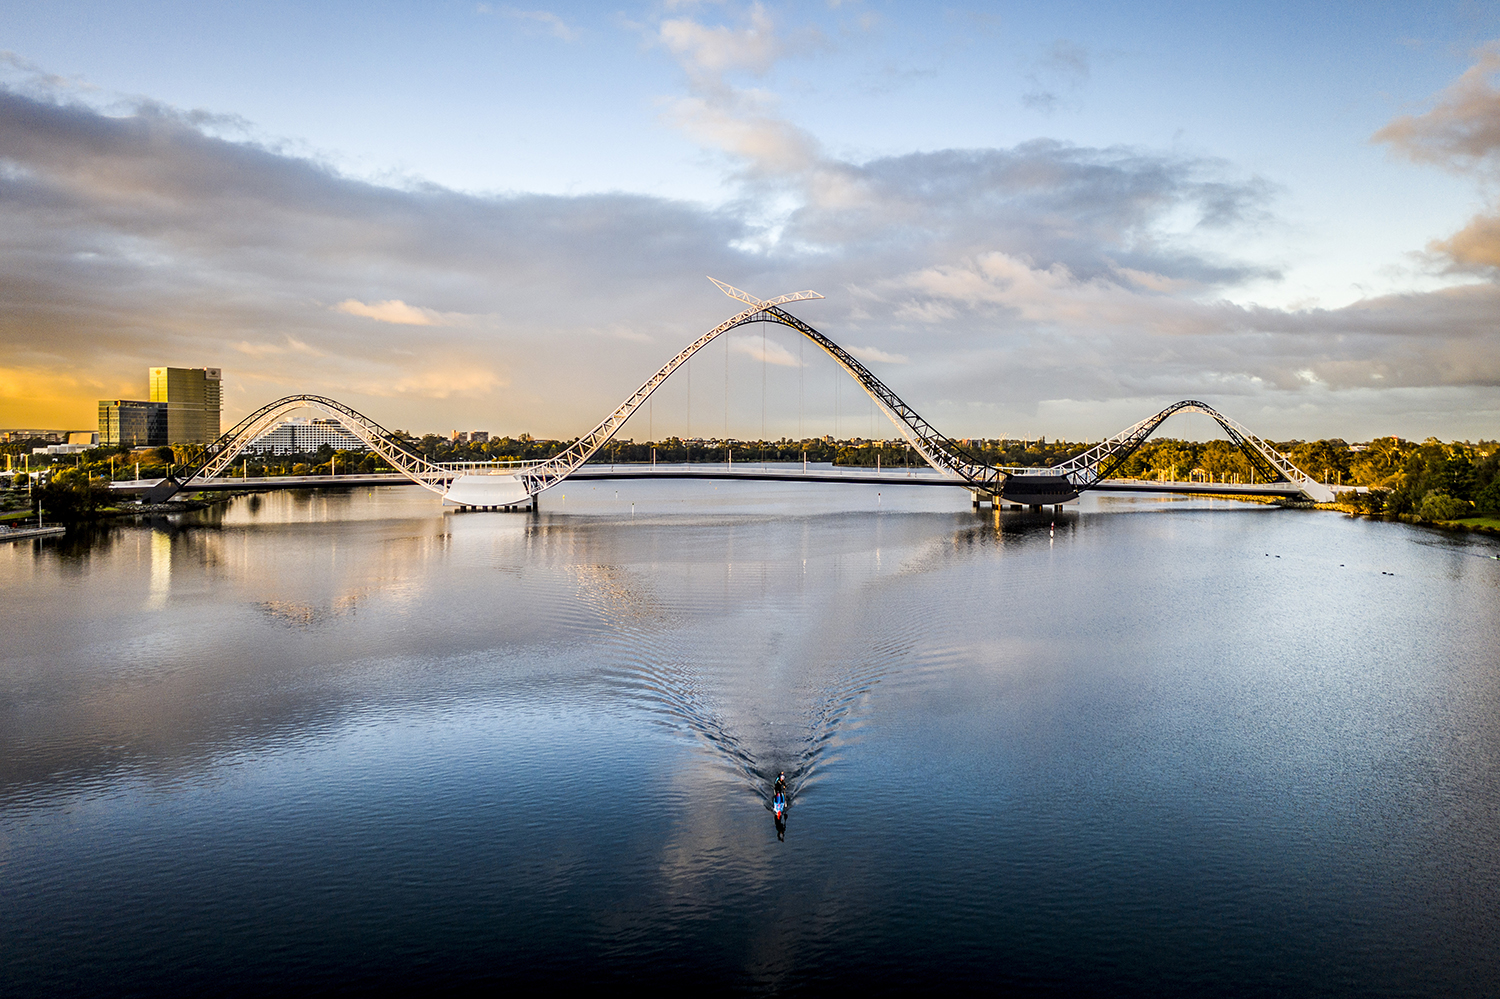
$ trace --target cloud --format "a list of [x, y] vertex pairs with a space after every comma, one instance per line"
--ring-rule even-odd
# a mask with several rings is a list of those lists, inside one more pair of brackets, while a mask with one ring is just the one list
[[577, 31], [571, 27], [558, 15], [545, 10], [527, 11], [504, 6], [496, 8], [488, 4], [481, 3], [476, 8], [478, 13], [483, 14], [497, 13], [524, 22], [528, 22], [544, 28], [553, 36], [564, 42], [573, 42], [579, 38]]
[[397, 325], [416, 325], [420, 326], [447, 325], [446, 320], [438, 313], [430, 309], [411, 306], [400, 300], [387, 300], [367, 304], [351, 298], [343, 301], [333, 307], [335, 311]]
[[268, 342], [252, 343], [244, 340], [235, 345], [235, 349], [248, 356], [258, 358], [291, 354], [299, 354], [315, 357], [323, 356], [322, 354], [303, 342], [291, 337], [285, 337], [283, 345]]
[[484, 397], [493, 389], [509, 383], [491, 370], [464, 364], [452, 364], [446, 366], [405, 373], [393, 381], [375, 380], [360, 386], [363, 392], [376, 396], [415, 396], [420, 398], [441, 400], [453, 397]]
[[1429, 250], [1449, 258], [1458, 269], [1471, 270], [1493, 269], [1500, 272], [1500, 214], [1480, 214], [1471, 219], [1468, 225], [1448, 239], [1435, 241], [1429, 245]]
[[[1476, 51], [1476, 62], [1438, 96], [1434, 106], [1422, 114], [1400, 116], [1375, 133], [1371, 141], [1388, 144], [1395, 152], [1415, 162], [1432, 164], [1453, 172], [1474, 173], [1493, 179], [1500, 178], [1500, 42], [1493, 42]], [[1466, 227], [1446, 240], [1433, 240], [1427, 248], [1430, 253], [1447, 262], [1451, 270], [1500, 274], [1500, 205], [1493, 211], [1476, 215]]]
[[[1171, 212], [1189, 215], [1201, 230], [1229, 228], [1264, 221], [1275, 188], [1261, 179], [1226, 180], [1224, 164], [1202, 159], [1169, 159], [1123, 147], [1098, 151], [1041, 139], [1009, 149], [943, 150], [855, 163], [830, 156], [816, 136], [784, 117], [774, 92], [731, 84], [728, 72], [745, 68], [764, 76], [788, 50], [770, 16], [757, 4], [739, 27], [705, 24], [687, 17], [664, 21], [657, 36], [676, 56], [686, 75], [688, 96], [667, 100], [665, 119], [702, 144], [727, 155], [761, 230], [741, 245], [763, 253], [773, 249], [835, 253], [848, 244], [915, 237], [920, 252], [961, 229], [968, 238], [967, 252], [993, 248], [997, 235], [1005, 250], [1042, 255], [1065, 252], [1070, 266], [1092, 271], [1108, 265], [1094, 253], [1101, 235], [1117, 248], [1119, 265], [1145, 273], [1154, 269], [1162, 280], [1219, 280], [1250, 275], [1242, 265], [1216, 266], [1200, 255], [1181, 253], [1175, 266], [1156, 267], [1164, 253], [1160, 222]], [[1076, 90], [1090, 72], [1090, 53], [1067, 40], [1057, 40], [1036, 70]], [[803, 49], [819, 43], [808, 30], [798, 29]], [[1055, 245], [1059, 238], [1073, 241], [1073, 253]], [[1036, 247], [1037, 237], [1053, 244]], [[1176, 273], [1190, 267], [1199, 274]]]
[[[149, 103], [113, 116], [73, 103], [38, 99], [0, 88], [0, 302], [0, 346], [17, 366], [86, 372], [106, 384], [119, 385], [119, 372], [139, 370], [139, 389], [109, 388], [128, 397], [144, 391], [145, 368], [153, 364], [224, 365], [227, 371], [226, 408], [254, 408], [266, 393], [405, 383], [411, 325], [353, 320], [321, 303], [344, 302], [346, 310], [443, 329], [446, 345], [465, 344], [476, 370], [501, 370], [516, 350], [535, 366], [529, 389], [488, 404], [489, 412], [531, 405], [550, 413], [558, 432], [595, 417], [589, 404], [548, 401], [570, 393], [550, 374], [567, 370], [566, 353], [578, 330], [613, 322], [635, 339], [609, 339], [589, 355], [598, 370], [575, 377], [579, 384], [660, 362], [634, 353], [640, 339], [677, 343], [685, 332], [670, 319], [671, 304], [698, 293], [702, 270], [742, 273], [744, 255], [729, 246], [749, 233], [735, 215], [629, 194], [480, 197], [426, 185], [395, 189], [343, 177], [325, 165], [255, 143], [218, 138], [187, 116]], [[397, 406], [389, 423], [420, 426], [437, 416]], [[24, 401], [0, 404], [0, 425], [27, 422]], [[317, 352], [293, 367], [276, 350], [295, 341]], [[80, 389], [69, 425], [85, 419], [93, 404]], [[449, 305], [443, 313], [409, 304], [436, 300]], [[455, 411], [441, 422], [474, 423]]]
[[717, 77], [729, 70], [742, 69], [764, 74], [785, 51], [776, 35], [773, 21], [763, 5], [758, 2], [752, 5], [739, 26], [718, 25], [710, 26], [690, 18], [674, 18], [663, 20], [656, 31], [659, 42], [676, 56], [685, 69], [696, 76]]
[[863, 346], [847, 345], [845, 349], [861, 360], [895, 364], [908, 364], [910, 359], [905, 355], [888, 352], [872, 346]]
[[1226, 180], [1224, 164], [1209, 160], [1167, 157], [1127, 148], [1092, 149], [1043, 139], [1004, 149], [945, 150], [882, 158], [864, 163], [826, 164], [821, 178], [837, 178], [837, 192], [822, 187], [788, 218], [782, 239], [828, 250], [853, 243], [879, 246], [884, 253], [915, 260], [937, 254], [950, 260], [992, 250], [1065, 264], [1075, 275], [1113, 274], [1120, 268], [1199, 285], [1228, 283], [1272, 274], [1239, 261], [1217, 260], [1192, 248], [1193, 233], [1260, 224], [1274, 191], [1259, 179]]
[[756, 336], [730, 336], [730, 350], [736, 353], [744, 354], [758, 361], [784, 367], [802, 367], [802, 362], [785, 347], [775, 340]]
[[[1076, 96], [1090, 76], [1090, 56], [1087, 50], [1066, 39], [1056, 40], [1046, 56], [1036, 61], [1026, 76], [1027, 88], [1021, 95], [1022, 104], [1030, 109], [1050, 114], [1062, 108], [1077, 108]], [[1066, 91], [1073, 98], [1065, 97], [1058, 91]]]
[[1493, 168], [1500, 164], [1500, 84], [1500, 42], [1493, 42], [1475, 52], [1476, 62], [1439, 95], [1433, 107], [1422, 114], [1399, 116], [1374, 134], [1372, 141], [1389, 144], [1396, 152], [1414, 161], [1435, 164], [1452, 170], [1467, 171], [1482, 166]]
[[[1446, 414], [1448, 434], [1478, 433], [1500, 405], [1500, 288], [1490, 281], [1430, 294], [1373, 297], [1339, 310], [1282, 310], [1226, 302], [1225, 291], [1250, 278], [1276, 280], [1268, 268], [1202, 250], [1201, 236], [1254, 230], [1272, 208], [1274, 188], [1221, 162], [1122, 147], [1092, 148], [1040, 140], [999, 149], [937, 150], [855, 162], [833, 158], [814, 143], [794, 157], [760, 151], [742, 198], [719, 208], [633, 194], [476, 196], [423, 184], [384, 188], [258, 142], [223, 137], [207, 119], [146, 102], [114, 113], [0, 89], [0, 344], [15, 392], [0, 392], [0, 425], [89, 426], [96, 398], [142, 394], [150, 364], [224, 366], [227, 419], [294, 391], [332, 395], [392, 427], [472, 426], [564, 437], [592, 425], [684, 344], [734, 311], [701, 276], [705, 271], [766, 293], [813, 286], [830, 297], [793, 310], [840, 342], [882, 345], [856, 351], [874, 362], [903, 365], [894, 389], [949, 434], [990, 435], [1019, 427], [1061, 398], [1083, 415], [1204, 396], [1261, 432], [1278, 436], [1404, 432], [1387, 414]], [[795, 388], [789, 425], [776, 428], [775, 371], [796, 367], [792, 351], [768, 339], [772, 433], [797, 429]], [[670, 385], [654, 397], [655, 433], [684, 431]], [[1454, 235], [1450, 252], [1482, 260], [1487, 234]], [[730, 347], [759, 359], [760, 337], [734, 338]], [[1079, 435], [1119, 428], [1079, 424]]]
[[45, 94], [68, 92], [91, 94], [99, 92], [99, 88], [78, 76], [68, 77], [53, 73], [9, 50], [0, 50], [0, 79], [10, 78], [10, 84], [20, 90]]
[[663, 20], [657, 27], [656, 41], [673, 54], [687, 77], [689, 96], [667, 101], [666, 119], [702, 143], [725, 152], [743, 164], [743, 177], [757, 181], [778, 180], [814, 173], [823, 161], [821, 145], [810, 133], [779, 116], [776, 96], [763, 89], [737, 87], [728, 81], [729, 73], [745, 70], [761, 77], [793, 49], [805, 51], [825, 44], [816, 28], [804, 27], [795, 32], [796, 44], [784, 42], [763, 5], [755, 2], [737, 25], [711, 25], [686, 17]]
[[1164, 382], [1242, 391], [1258, 384], [1290, 392], [1310, 380], [1341, 390], [1379, 383], [1389, 387], [1465, 386], [1495, 388], [1500, 383], [1500, 287], [1481, 285], [1364, 300], [1342, 309], [1285, 310], [1151, 294], [1104, 277], [1081, 278], [1059, 263], [1042, 268], [997, 252], [961, 264], [932, 267], [891, 279], [868, 292], [910, 321], [962, 327], [986, 319], [1029, 335], [1008, 337], [1015, 370], [1073, 367], [1080, 380], [1115, 386]]

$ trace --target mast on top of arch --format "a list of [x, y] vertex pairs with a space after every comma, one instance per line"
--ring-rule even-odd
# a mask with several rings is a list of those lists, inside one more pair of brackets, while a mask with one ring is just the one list
[[824, 299], [823, 295], [811, 290], [807, 290], [786, 294], [771, 300], [761, 300], [740, 289], [712, 277], [708, 276], [709, 280], [725, 294], [729, 297], [755, 307], [763, 311], [784, 304], [793, 302]]

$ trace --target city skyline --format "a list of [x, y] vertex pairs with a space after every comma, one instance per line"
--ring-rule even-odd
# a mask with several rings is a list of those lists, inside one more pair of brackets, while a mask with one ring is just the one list
[[[302, 391], [330, 395], [390, 425], [565, 437], [581, 434], [678, 349], [735, 310], [702, 278], [708, 272], [763, 296], [812, 287], [829, 298], [796, 311], [853, 351], [953, 437], [1106, 436], [1179, 398], [1203, 398], [1270, 437], [1492, 437], [1500, 411], [1500, 224], [1493, 187], [1500, 162], [1500, 17], [1467, 4], [1382, 5], [1319, 18], [1294, 7], [1117, 10], [1079, 3], [1041, 12], [999, 3], [938, 14], [858, 2], [816, 8], [672, 3], [631, 8], [395, 5], [375, 13], [256, 5], [211, 14], [159, 3], [138, 19], [100, 5], [65, 4], [18, 14], [6, 40], [0, 124], [7, 291], [0, 425], [89, 425], [97, 399], [132, 396], [129, 372], [152, 363], [226, 368], [224, 424], [279, 396]], [[663, 387], [650, 413], [624, 428], [625, 436], [890, 436], [827, 363], [779, 329], [733, 336]]]

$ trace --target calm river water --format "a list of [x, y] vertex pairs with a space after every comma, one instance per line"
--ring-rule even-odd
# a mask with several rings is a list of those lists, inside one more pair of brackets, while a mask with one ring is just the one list
[[[1101, 496], [1058, 515], [973, 515], [962, 490], [827, 485], [569, 482], [544, 495], [541, 514], [447, 513], [418, 488], [241, 498], [217, 512], [0, 549], [0, 990], [10, 995], [438, 991], [489, 982], [692, 985], [793, 993], [843, 985], [1164, 995], [1474, 995], [1500, 992], [1500, 560], [1500, 544], [1398, 525], [1222, 501]], [[768, 810], [771, 779], [784, 768], [794, 788], [783, 841]]]

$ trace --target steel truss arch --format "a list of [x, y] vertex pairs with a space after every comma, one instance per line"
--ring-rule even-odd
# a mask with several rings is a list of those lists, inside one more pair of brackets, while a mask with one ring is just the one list
[[264, 434], [280, 424], [293, 412], [310, 409], [324, 413], [357, 438], [396, 470], [418, 484], [442, 496], [455, 473], [404, 449], [393, 435], [379, 424], [336, 400], [316, 395], [303, 394], [285, 397], [261, 407], [204, 449], [202, 461], [181, 477], [171, 476], [164, 479], [146, 495], [147, 502], [164, 502], [199, 478], [211, 478], [226, 470], [247, 447]]
[[1074, 458], [1051, 467], [1040, 474], [1066, 476], [1079, 492], [1115, 473], [1136, 450], [1149, 439], [1166, 419], [1180, 412], [1198, 412], [1213, 418], [1262, 475], [1271, 480], [1285, 480], [1299, 487], [1314, 502], [1332, 502], [1336, 496], [1330, 487], [1319, 483], [1242, 425], [1199, 400], [1183, 400], [1134, 425]]
[[516, 473], [532, 496], [559, 483], [597, 453], [632, 415], [673, 372], [709, 343], [736, 327], [759, 321], [778, 322], [805, 336], [832, 357], [878, 405], [922, 458], [944, 476], [968, 482], [981, 491], [998, 492], [1006, 476], [1003, 471], [973, 458], [963, 448], [935, 429], [854, 357], [825, 335], [778, 307], [782, 304], [824, 298], [814, 291], [797, 292], [764, 302], [716, 279], [709, 279], [728, 295], [750, 306], [696, 339], [659, 370], [596, 427], [558, 455]]

